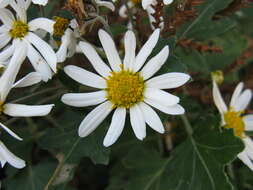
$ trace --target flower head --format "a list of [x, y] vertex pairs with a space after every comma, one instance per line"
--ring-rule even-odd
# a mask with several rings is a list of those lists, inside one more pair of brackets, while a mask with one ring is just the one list
[[100, 75], [95, 74], [76, 66], [67, 66], [63, 69], [69, 76], [78, 82], [85, 85], [100, 89], [100, 91], [88, 93], [74, 93], [66, 94], [62, 97], [62, 101], [66, 104], [77, 107], [81, 107], [100, 104], [84, 118], [79, 127], [79, 136], [83, 137], [87, 136], [94, 131], [99, 124], [107, 117], [112, 110], [115, 110], [113, 115], [111, 124], [104, 140], [104, 146], [110, 146], [118, 139], [124, 128], [127, 109], [130, 113], [130, 119], [133, 130], [138, 139], [143, 140], [146, 135], [146, 123], [152, 128], [160, 133], [164, 132], [163, 124], [156, 113], [151, 106], [156, 108], [165, 113], [173, 115], [183, 114], [184, 110], [179, 104], [179, 98], [161, 89], [167, 89], [179, 87], [189, 80], [189, 75], [182, 73], [168, 73], [150, 79], [162, 66], [166, 62], [169, 52], [168, 46], [166, 46], [155, 56], [151, 59], [143, 66], [158, 41], [160, 30], [156, 29], [135, 57], [136, 43], [135, 35], [132, 31], [128, 31], [125, 35], [124, 41], [125, 47], [125, 56], [122, 63], [112, 38], [103, 30], [99, 30], [99, 37], [109, 63], [110, 67], [101, 59], [93, 47], [89, 43], [83, 42], [79, 43], [80, 48], [89, 60], [94, 68]]
[[252, 131], [253, 129], [253, 115], [249, 114], [245, 115], [245, 110], [249, 103], [252, 97], [252, 92], [248, 89], [247, 89], [243, 91], [243, 82], [239, 83], [235, 89], [231, 99], [229, 107], [227, 107], [223, 100], [217, 85], [215, 81], [213, 81], [213, 96], [214, 102], [219, 111], [221, 115], [222, 121], [222, 126], [226, 128], [230, 128], [234, 130], [234, 135], [242, 139], [245, 145], [245, 149], [240, 153], [238, 154], [238, 158], [242, 160], [252, 171], [253, 169], [253, 162], [252, 164], [253, 156], [253, 143], [251, 139], [246, 135], [245, 131]]
[[[35, 70], [42, 75], [42, 80], [46, 81], [52, 77], [51, 70], [56, 72], [56, 66], [57, 58], [55, 53], [49, 44], [48, 44], [35, 33], [39, 28], [52, 34], [53, 30], [54, 21], [46, 18], [37, 18], [27, 23], [27, 17], [26, 12], [27, 6], [30, 2], [21, 0], [16, 2], [12, 1], [11, 5], [16, 12], [16, 15], [14, 16], [11, 11], [3, 7], [0, 12], [0, 19], [3, 24], [0, 31], [0, 50], [3, 49], [0, 53], [0, 62], [7, 62], [12, 56], [16, 48], [16, 44], [19, 43], [26, 51], [25, 53]], [[9, 43], [12, 44], [8, 46]]]

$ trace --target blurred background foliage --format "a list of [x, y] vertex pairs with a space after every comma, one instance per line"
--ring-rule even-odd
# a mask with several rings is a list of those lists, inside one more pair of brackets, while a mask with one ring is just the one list
[[[59, 71], [50, 82], [22, 90], [14, 90], [14, 95], [9, 99], [20, 103], [24, 102], [36, 104], [49, 103], [55, 103], [55, 108], [50, 115], [42, 118], [13, 119], [4, 117], [5, 123], [25, 140], [21, 142], [17, 142], [5, 133], [1, 134], [1, 138], [10, 149], [27, 162], [27, 167], [19, 171], [9, 166], [1, 170], [2, 188], [6, 190], [104, 190], [236, 190], [253, 190], [253, 175], [249, 169], [236, 159], [236, 155], [243, 150], [243, 143], [233, 135], [231, 130], [220, 131], [219, 126], [220, 117], [212, 101], [210, 73], [217, 70], [223, 70], [225, 81], [221, 86], [221, 90], [227, 100], [230, 96], [236, 84], [240, 81], [245, 82], [247, 88], [253, 89], [253, 69], [252, 65], [253, 51], [253, 10], [252, 3], [244, 0], [177, 0], [170, 6], [163, 9], [166, 19], [165, 28], [155, 49], [153, 55], [166, 45], [170, 45], [170, 55], [164, 67], [158, 72], [163, 73], [175, 71], [190, 73], [192, 81], [183, 87], [172, 92], [181, 97], [183, 106], [186, 110], [186, 116], [181, 117], [169, 116], [159, 113], [162, 119], [166, 130], [165, 134], [161, 135], [149, 129], [143, 142], [137, 140], [134, 136], [129, 121], [127, 121], [123, 133], [118, 142], [109, 148], [103, 147], [102, 141], [110, 122], [110, 117], [87, 138], [78, 138], [77, 129], [81, 121], [91, 108], [80, 109], [67, 106], [60, 102], [60, 98], [64, 93], [75, 91], [84, 92], [91, 89], [79, 85], [64, 74], [62, 69], [64, 65], [73, 64], [92, 70], [91, 66], [83, 55], [77, 55], [69, 59], [63, 64], [59, 64]], [[29, 10], [29, 17], [33, 18], [44, 15], [50, 18], [54, 16], [63, 16], [70, 19], [75, 16], [62, 9], [65, 2], [61, 0], [51, 0], [48, 6], [43, 10], [39, 7], [34, 5]], [[127, 28], [128, 19], [120, 18], [116, 9], [114, 13], [102, 11], [103, 15], [107, 18], [111, 31], [120, 51], [123, 52], [121, 40]], [[143, 44], [151, 33], [146, 13], [139, 7], [134, 28], [139, 40], [139, 44]], [[87, 30], [83, 38], [92, 43], [100, 46], [97, 35], [97, 30], [102, 27], [101, 23], [95, 23], [93, 27]], [[119, 1], [114, 4], [119, 8], [124, 2]], [[15, 100], [16, 92], [22, 98]], [[252, 105], [247, 112], [252, 113]], [[23, 71], [22, 75], [30, 69], [28, 68]], [[190, 124], [194, 130], [188, 129]]]

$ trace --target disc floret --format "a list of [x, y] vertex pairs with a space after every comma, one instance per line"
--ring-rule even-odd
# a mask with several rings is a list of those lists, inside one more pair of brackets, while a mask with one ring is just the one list
[[116, 72], [112, 72], [111, 74], [106, 81], [107, 83], [107, 88], [106, 90], [108, 94], [108, 99], [113, 103], [114, 107], [120, 107], [129, 108], [134, 105], [144, 100], [144, 80], [142, 76], [137, 72], [137, 73], [126, 70], [121, 70], [123, 71]]
[[230, 128], [234, 129], [234, 134], [237, 136], [242, 138], [244, 133], [245, 127], [245, 126], [242, 115], [243, 113], [241, 111], [237, 112], [232, 108], [228, 108], [230, 109], [224, 114], [224, 119], [226, 124], [225, 126], [226, 128]]
[[28, 24], [22, 21], [18, 20], [16, 21], [14, 21], [12, 25], [12, 29], [9, 32], [12, 38], [24, 38], [27, 34], [29, 30]]

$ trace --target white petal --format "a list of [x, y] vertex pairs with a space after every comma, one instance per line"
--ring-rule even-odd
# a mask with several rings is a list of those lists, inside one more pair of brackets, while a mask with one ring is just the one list
[[163, 74], [153, 78], [149, 79], [145, 84], [146, 86], [151, 88], [166, 89], [176, 88], [181, 86], [187, 82], [190, 78], [190, 76], [186, 74], [182, 73], [173, 72], [169, 73]]
[[134, 132], [136, 137], [140, 140], [143, 140], [146, 136], [146, 127], [144, 117], [142, 112], [139, 106], [137, 104], [131, 107], [130, 108], [130, 121]]
[[242, 91], [244, 86], [243, 82], [240, 82], [236, 87], [233, 93], [230, 103], [230, 107], [234, 107], [236, 103], [237, 102], [240, 95]]
[[11, 39], [10, 35], [7, 33], [4, 33], [0, 34], [0, 49], [1, 49], [6, 46]]
[[253, 164], [251, 160], [249, 158], [246, 151], [244, 151], [240, 153], [236, 156], [241, 160], [241, 161], [253, 171]]
[[33, 3], [36, 4], [45, 6], [48, 2], [48, 0], [32, 0]]
[[213, 90], [212, 88], [213, 99], [216, 106], [220, 113], [223, 114], [225, 112], [227, 112], [227, 106], [226, 106], [222, 97], [219, 90], [217, 85], [215, 81], [213, 81]]
[[21, 42], [16, 44], [15, 43], [15, 48], [13, 56], [12, 56], [7, 68], [3, 74], [0, 79], [0, 99], [3, 103], [4, 102], [9, 92], [10, 91], [15, 80], [20, 67], [24, 60], [26, 56], [27, 51], [27, 47], [25, 43]]
[[79, 45], [82, 51], [91, 63], [94, 68], [100, 75], [104, 77], [108, 77], [110, 74], [111, 70], [103, 61], [97, 53], [96, 51], [89, 43], [85, 42], [80, 42]]
[[71, 43], [72, 40], [73, 42], [72, 35], [73, 31], [72, 30], [68, 28], [65, 32], [61, 39], [61, 44], [57, 52], [56, 51], [57, 61], [59, 62], [63, 62], [65, 61], [67, 57], [68, 49]]
[[96, 88], [105, 89], [106, 87], [106, 81], [101, 77], [95, 74], [85, 70], [79, 67], [72, 65], [71, 65], [64, 67], [64, 69], [65, 73], [73, 79], [82, 84], [85, 85]]
[[30, 43], [34, 45], [44, 58], [47, 62], [54, 72], [56, 72], [56, 68], [57, 58], [55, 53], [51, 47], [43, 40], [33, 33], [32, 32], [28, 32], [30, 33], [25, 37]]
[[18, 140], [22, 141], [24, 139], [21, 138], [11, 130], [3, 124], [1, 123], [0, 122], [0, 127], [1, 127], [10, 135]]
[[157, 102], [151, 99], [145, 98], [144, 101], [148, 104], [163, 112], [167, 114], [174, 115], [181, 115], [185, 113], [185, 111], [183, 107], [178, 104], [171, 106], [164, 106], [166, 105], [159, 103], [161, 102]]
[[166, 6], [167, 5], [171, 4], [174, 0], [163, 0], [163, 2]]
[[28, 74], [24, 77], [18, 81], [12, 86], [15, 88], [19, 88], [24, 87], [31, 86], [38, 83], [42, 80], [41, 74], [37, 72], [32, 72]]
[[126, 5], [123, 4], [119, 9], [119, 13], [120, 17], [125, 18], [127, 18], [127, 9]]
[[35, 70], [36, 70], [36, 72], [40, 73], [41, 76], [43, 81], [46, 82], [50, 79], [52, 78], [52, 72], [49, 66], [41, 55], [35, 49], [32, 45], [28, 43], [28, 49], [27, 56]]
[[131, 70], [133, 69], [133, 65], [135, 61], [136, 42], [136, 38], [134, 32], [130, 30], [126, 32], [124, 39], [125, 51], [125, 55], [123, 63], [124, 67], [125, 70], [129, 69]]
[[6, 7], [9, 3], [9, 1], [7, 0], [0, 0], [0, 8], [2, 8]]
[[55, 23], [56, 22], [47, 18], [37, 18], [35, 19], [34, 19], [28, 23], [29, 27], [30, 32], [31, 31], [35, 31], [39, 29], [42, 29], [50, 33], [51, 34], [52, 34], [54, 29], [53, 27]]
[[6, 146], [0, 141], [0, 157], [2, 157], [11, 165], [16, 168], [20, 169], [24, 167], [25, 167], [25, 163], [24, 160], [23, 160], [16, 156], [8, 150]]
[[147, 7], [151, 5], [154, 1], [155, 0], [142, 0], [142, 6], [144, 10], [148, 8]]
[[8, 26], [9, 30], [12, 26], [13, 22], [15, 19], [12, 13], [12, 12], [7, 9], [4, 8], [0, 10], [0, 19], [7, 28]]
[[146, 64], [141, 71], [140, 73], [143, 77], [145, 81], [146, 80], [154, 75], [163, 65], [167, 59], [169, 54], [169, 47], [167, 46], [165, 46], [161, 51]]
[[5, 49], [0, 52], [0, 62], [3, 62], [8, 60], [14, 53], [15, 46], [14, 45], [10, 45], [10, 46], [5, 48]]
[[249, 138], [251, 137], [245, 137], [247, 138], [243, 138], [243, 140], [245, 144], [245, 150], [247, 153], [247, 154], [252, 161], [253, 159], [253, 143], [251, 139]]
[[112, 110], [113, 106], [109, 101], [103, 103], [98, 106], [87, 115], [81, 123], [79, 127], [78, 133], [80, 137], [85, 137], [87, 136], [95, 130], [109, 114]]
[[237, 111], [244, 111], [250, 102], [251, 98], [252, 98], [252, 94], [251, 90], [248, 89], [246, 90], [238, 97], [237, 102], [235, 102], [234, 109]]
[[110, 146], [115, 143], [121, 134], [123, 130], [125, 123], [126, 113], [126, 109], [124, 108], [117, 108], [114, 113], [112, 119], [109, 129], [104, 139], [103, 143], [106, 147]]
[[[136, 58], [134, 66], [134, 71], [136, 71], [137, 72], [143, 65], [157, 43], [159, 38], [160, 33], [160, 29], [156, 29], [152, 34], [147, 41], [143, 46], [137, 55]], [[144, 0], [141, 2], [146, 1]]]
[[253, 131], [253, 114], [249, 114], [251, 115], [247, 115], [243, 117], [243, 120], [245, 124], [245, 130], [248, 131]]
[[68, 105], [76, 107], [83, 107], [87, 106], [96, 105], [101, 103], [105, 101], [107, 98], [106, 99], [107, 93], [104, 91], [96, 91], [98, 92], [84, 93], [72, 93], [64, 94], [61, 99], [62, 102]]
[[95, 1], [99, 7], [100, 6], [107, 7], [109, 9], [113, 11], [115, 10], [115, 7], [113, 3], [106, 1], [102, 1], [104, 0], [100, 1], [102, 0], [95, 0]]
[[166, 106], [171, 106], [176, 104], [179, 103], [179, 99], [178, 97], [171, 94], [162, 90], [153, 88], [146, 88], [144, 92], [144, 97], [155, 101]]
[[164, 131], [165, 131], [162, 123], [158, 115], [151, 107], [146, 104], [142, 102], [139, 105], [142, 112], [144, 116], [145, 121], [151, 128], [160, 133], [164, 133]]
[[100, 29], [98, 33], [99, 34], [99, 38], [105, 52], [110, 65], [113, 71], [121, 71], [120, 64], [122, 64], [114, 42], [110, 35], [106, 32], [104, 30]]
[[16, 104], [8, 103], [4, 105], [4, 113], [10, 116], [15, 117], [28, 117], [43, 116], [47, 115], [51, 110], [53, 108], [54, 104], [46, 105], [38, 105], [34, 106], [30, 105]]

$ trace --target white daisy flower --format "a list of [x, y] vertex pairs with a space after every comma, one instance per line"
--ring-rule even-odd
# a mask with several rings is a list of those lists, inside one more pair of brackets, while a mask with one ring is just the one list
[[[145, 8], [145, 10], [152, 5], [156, 4], [158, 2], [155, 0], [142, 0], [142, 6], [144, 10]], [[174, 0], [163, 0], [163, 2], [166, 6], [167, 5], [171, 4]]]
[[[11, 152], [8, 149], [1, 140], [0, 142], [0, 162], [1, 166], [0, 167], [4, 167], [5, 164], [8, 163], [12, 166], [16, 168], [20, 169], [26, 166], [25, 161], [20, 158], [16, 156]], [[12, 131], [4, 125], [1, 123], [0, 122], [0, 127], [4, 129], [5, 131], [18, 140], [23, 140], [18, 136]]]
[[253, 171], [253, 162], [252, 164], [253, 156], [253, 143], [250, 137], [248, 137], [245, 133], [245, 131], [253, 131], [253, 114], [251, 114], [243, 115], [244, 112], [250, 101], [252, 97], [252, 92], [248, 89], [247, 89], [243, 91], [243, 86], [244, 86], [242, 82], [238, 84], [234, 91], [230, 102], [229, 107], [226, 106], [218, 88], [217, 84], [213, 80], [213, 96], [214, 102], [219, 111], [221, 115], [222, 121], [222, 126], [226, 128], [232, 128], [234, 131], [235, 136], [240, 137], [243, 141], [245, 145], [245, 149], [240, 153], [237, 155], [239, 159]]
[[[24, 49], [23, 42], [18, 42], [15, 49], [14, 53], [6, 69], [0, 78], [0, 114], [5, 114], [14, 117], [27, 117], [44, 116], [48, 114], [51, 110], [54, 105], [53, 104], [47, 105], [37, 105], [35, 106], [19, 104], [11, 103], [6, 103], [6, 99], [12, 87], [20, 67], [26, 56], [26, 51], [27, 53], [26, 46]], [[22, 82], [18, 82], [20, 83], [24, 86], [25, 86], [29, 85]], [[0, 123], [2, 126], [3, 124]]]
[[[7, 62], [12, 56], [15, 49], [15, 44], [17, 41], [21, 41], [23, 46], [22, 48], [26, 49], [26, 55], [30, 61], [36, 71], [41, 74], [45, 82], [52, 77], [51, 69], [56, 73], [56, 68], [57, 58], [55, 53], [49, 44], [48, 44], [34, 33], [36, 30], [41, 29], [51, 33], [53, 32], [54, 21], [46, 18], [37, 18], [27, 23], [26, 9], [20, 5], [15, 3], [11, 3], [17, 13], [16, 17], [7, 9], [4, 8], [0, 10], [0, 20], [2, 21], [3, 25], [0, 26], [0, 50], [3, 49], [0, 53], [0, 63]], [[10, 42], [11, 42], [11, 45], [7, 46]]]
[[100, 89], [99, 91], [88, 93], [72, 93], [63, 95], [62, 100], [65, 104], [77, 107], [82, 107], [100, 104], [84, 118], [79, 127], [79, 137], [85, 137], [92, 133], [104, 119], [108, 116], [111, 111], [115, 109], [111, 124], [103, 142], [104, 146], [110, 146], [118, 139], [124, 128], [127, 109], [130, 113], [130, 119], [133, 130], [138, 139], [143, 140], [146, 135], [146, 123], [152, 128], [160, 133], [164, 133], [163, 125], [158, 115], [151, 107], [156, 108], [165, 113], [173, 115], [184, 114], [184, 108], [179, 105], [179, 98], [161, 89], [167, 89], [179, 87], [188, 81], [190, 76], [183, 73], [168, 73], [150, 79], [162, 66], [165, 62], [169, 54], [169, 46], [164, 47], [158, 54], [148, 61], [144, 68], [143, 66], [156, 44], [159, 38], [160, 30], [156, 29], [135, 57], [136, 43], [136, 39], [133, 31], [128, 31], [125, 35], [124, 41], [125, 47], [125, 56], [122, 64], [113, 39], [105, 31], [100, 30], [98, 34], [109, 63], [110, 67], [101, 59], [93, 47], [88, 43], [84, 42], [80, 42], [79, 46], [99, 75], [95, 74], [76, 66], [67, 66], [63, 69], [69, 76], [81, 84]]

